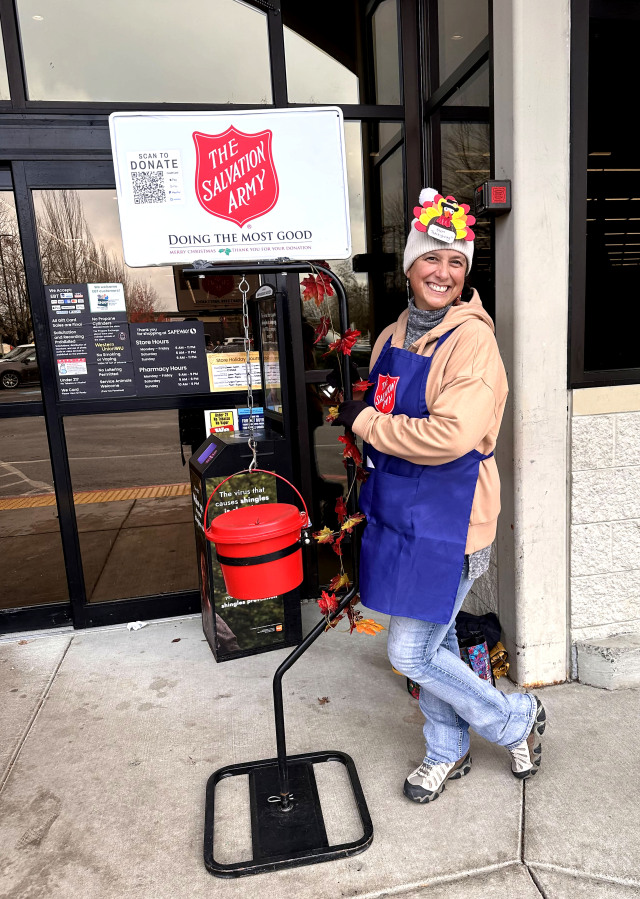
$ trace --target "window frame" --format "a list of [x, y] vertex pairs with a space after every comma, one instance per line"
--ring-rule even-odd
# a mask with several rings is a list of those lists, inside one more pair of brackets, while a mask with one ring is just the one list
[[[640, 383], [640, 367], [603, 370], [586, 370], [584, 358], [586, 311], [587, 214], [588, 123], [589, 24], [591, 16], [601, 11], [614, 18], [610, 3], [603, 3], [599, 0], [572, 0], [571, 4], [570, 87], [570, 200], [569, 257], [568, 384], [569, 389], [635, 384]], [[635, 8], [635, 17], [640, 17], [640, 10]]]

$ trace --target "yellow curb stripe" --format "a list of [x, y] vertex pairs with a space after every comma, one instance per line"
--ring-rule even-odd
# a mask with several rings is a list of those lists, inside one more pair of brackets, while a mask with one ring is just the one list
[[[136, 487], [91, 491], [83, 491], [74, 493], [74, 504], [79, 505], [98, 503], [185, 496], [189, 494], [191, 489], [189, 484], [171, 484], [167, 485], [156, 485], [144, 487]], [[0, 511], [9, 511], [30, 508], [55, 506], [55, 497], [53, 493], [24, 496], [0, 498]]]

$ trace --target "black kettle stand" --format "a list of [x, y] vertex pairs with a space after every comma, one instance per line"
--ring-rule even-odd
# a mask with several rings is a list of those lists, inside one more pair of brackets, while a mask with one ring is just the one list
[[[277, 669], [273, 681], [273, 690], [277, 753], [276, 758], [229, 765], [216, 770], [207, 781], [204, 836], [204, 862], [208, 871], [216, 877], [231, 878], [323, 862], [355, 855], [367, 849], [373, 839], [373, 826], [355, 765], [351, 757], [341, 751], [320, 751], [287, 756], [282, 693], [282, 676], [327, 628], [327, 621], [323, 618]], [[215, 803], [216, 786], [222, 779], [248, 775], [252, 839], [252, 859], [226, 865], [214, 859]], [[363, 834], [353, 842], [329, 845], [313, 766], [327, 762], [340, 762], [346, 767]], [[346, 295], [342, 282], [329, 268], [305, 262], [278, 262], [268, 264], [224, 265], [193, 265], [199, 273], [269, 274], [281, 272], [321, 272], [330, 279], [335, 288], [339, 307], [341, 334], [348, 328], [348, 311]], [[346, 608], [358, 591], [358, 541], [354, 532], [350, 540], [354, 583], [329, 618], [330, 622]], [[347, 467], [349, 491], [348, 508], [350, 514], [356, 511], [355, 464], [348, 458]], [[342, 365], [345, 400], [352, 396], [349, 364]]]

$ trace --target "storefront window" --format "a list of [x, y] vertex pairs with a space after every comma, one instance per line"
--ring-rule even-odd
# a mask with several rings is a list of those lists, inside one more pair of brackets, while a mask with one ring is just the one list
[[356, 46], [356, 3], [347, 1], [341, 6], [339, 28], [332, 16], [328, 15], [320, 3], [314, 13], [309, 3], [301, 4], [295, 0], [286, 0], [282, 4], [288, 98], [289, 102], [318, 104], [323, 103], [356, 104], [360, 101], [360, 94]]
[[398, 104], [402, 102], [400, 79], [398, 33], [398, 12], [396, 0], [382, 0], [375, 9], [372, 18], [372, 33], [375, 69], [376, 103], [381, 104]]
[[[452, 194], [458, 202], [466, 203], [474, 210], [474, 188], [490, 177], [490, 126], [485, 123], [469, 122], [441, 123], [442, 180], [441, 191], [443, 195]], [[473, 227], [475, 238], [474, 258], [470, 281], [478, 290], [485, 305], [491, 313], [493, 306], [492, 246], [492, 230], [490, 220], [480, 218]]]
[[0, 444], [2, 448], [2, 460], [0, 464], [0, 558], [2, 562], [0, 582], [0, 609], [12, 609], [48, 603], [68, 602], [68, 592], [45, 426], [43, 418], [21, 417], [10, 419], [0, 419]]
[[488, 63], [485, 63], [446, 101], [445, 106], [479, 106], [488, 107], [490, 103], [490, 87], [489, 68]]
[[181, 463], [180, 410], [156, 410], [132, 413], [72, 417], [64, 420], [87, 596], [89, 602], [96, 602], [198, 589], [198, 581], [188, 467]]
[[438, 0], [439, 65], [440, 85], [444, 82], [488, 34], [488, 0]]
[[0, 26], [0, 101], [4, 100], [6, 101], [10, 99], [9, 88], [4, 49], [1, 24]]
[[[640, 20], [627, 18], [622, 22], [613, 11], [610, 19], [590, 18], [588, 125], [586, 255], [584, 340], [584, 365], [586, 371], [640, 368], [640, 355], [635, 329], [620, 327], [620, 322], [635, 319], [638, 275], [640, 268], [640, 174], [634, 142], [620, 139], [620, 129], [627, 116], [628, 98], [622, 93], [612, 93], [602, 81], [601, 67], [595, 61], [614, 57], [623, 61], [623, 71], [631, 77], [640, 33]], [[609, 314], [604, 297], [615, 297], [615, 315]]]
[[393, 270], [384, 272], [385, 291], [390, 302], [401, 303], [406, 292], [405, 277], [403, 270], [403, 253], [409, 223], [404, 198], [402, 152], [401, 146], [391, 156], [380, 165], [380, 179], [382, 239], [382, 253], [393, 254], [397, 262]]
[[26, 284], [22, 252], [17, 222], [14, 198], [12, 191], [0, 191], [0, 403], [34, 401], [41, 400], [40, 377], [35, 348], [30, 305]]
[[[359, 365], [368, 362], [369, 344], [369, 301], [367, 275], [353, 271], [353, 256], [366, 251], [362, 126], [360, 122], [345, 122], [345, 138], [347, 161], [347, 171], [352, 252], [352, 258], [345, 260], [326, 260], [345, 285], [349, 304], [350, 325], [361, 331], [362, 337], [352, 352]], [[336, 298], [326, 298], [323, 305], [317, 305], [313, 299], [303, 302], [303, 314], [309, 324], [315, 328], [323, 315], [330, 315], [336, 328], [338, 328], [338, 315]], [[327, 335], [327, 340], [318, 344], [318, 352], [323, 352], [331, 335]]]
[[184, 0], [179, 4], [165, 0], [112, 0], [108, 3], [89, 3], [79, 0], [17, 0], [18, 11], [29, 98], [33, 100], [137, 102], [239, 103], [268, 104], [272, 102], [266, 14], [244, 3], [233, 0]]
[[381, 122], [377, 124], [378, 138], [378, 148], [382, 150], [393, 141], [395, 141], [401, 138], [403, 127], [401, 123], [397, 122]]
[[33, 193], [44, 282], [46, 285], [117, 282], [123, 284], [130, 321], [146, 321], [161, 318], [165, 312], [176, 312], [176, 295], [172, 270], [168, 267], [130, 268], [124, 263], [116, 194], [114, 190], [42, 190]]

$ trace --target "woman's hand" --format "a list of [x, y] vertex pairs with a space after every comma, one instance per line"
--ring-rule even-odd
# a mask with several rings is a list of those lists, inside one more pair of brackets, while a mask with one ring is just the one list
[[369, 408], [369, 404], [361, 400], [351, 400], [340, 403], [338, 415], [332, 423], [332, 426], [340, 425], [345, 427], [352, 428], [354, 422], [358, 415], [364, 410]]

